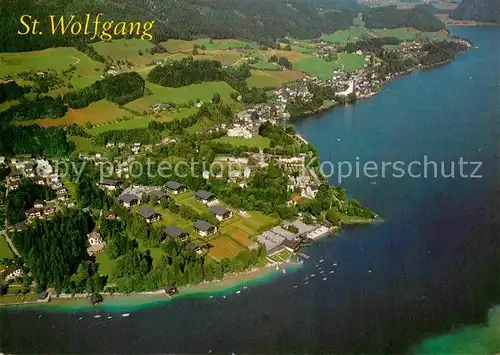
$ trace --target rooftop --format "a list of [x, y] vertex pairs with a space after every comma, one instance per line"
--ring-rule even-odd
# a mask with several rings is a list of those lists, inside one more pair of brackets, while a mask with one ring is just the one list
[[171, 237], [175, 237], [174, 238], [189, 234], [187, 232], [176, 226], [169, 226], [163, 229], [163, 233]]
[[210, 209], [208, 210], [216, 215], [222, 216], [226, 215], [225, 214], [230, 212], [228, 209], [222, 206], [218, 205], [208, 208]]
[[139, 214], [143, 217], [147, 219], [159, 215], [159, 213], [155, 211], [151, 208], [147, 206], [141, 206], [138, 211]]
[[194, 224], [194, 226], [197, 230], [202, 231], [208, 231], [211, 229], [216, 227], [212, 224], [204, 220], [197, 220]]
[[176, 181], [169, 181], [166, 183], [166, 187], [172, 190], [177, 190], [184, 186], [180, 183]]
[[130, 194], [121, 194], [118, 199], [123, 202], [126, 203], [130, 203], [134, 201], [138, 201], [139, 199], [136, 195]]
[[214, 196], [211, 192], [204, 190], [199, 190], [195, 192], [195, 196], [198, 198], [205, 200], [208, 200], [214, 197]]

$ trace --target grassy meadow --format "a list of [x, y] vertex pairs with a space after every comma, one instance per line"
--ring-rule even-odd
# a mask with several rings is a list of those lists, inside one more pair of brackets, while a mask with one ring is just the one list
[[91, 84], [97, 80], [102, 79], [102, 74], [105, 64], [94, 61], [84, 54], [74, 48], [64, 47], [35, 51], [14, 53], [0, 53], [0, 78], [9, 75], [15, 75], [27, 71], [40, 71], [52, 69], [60, 73], [65, 70], [70, 68], [70, 65], [74, 65], [77, 69], [71, 80], [71, 84], [77, 88], [83, 87]]

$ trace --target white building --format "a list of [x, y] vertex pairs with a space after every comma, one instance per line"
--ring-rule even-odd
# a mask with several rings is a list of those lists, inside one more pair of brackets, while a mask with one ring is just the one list
[[227, 135], [230, 137], [237, 137], [241, 138], [248, 139], [252, 138], [252, 133], [248, 130], [244, 128], [240, 127], [236, 127], [231, 129], [230, 128], [227, 132]]

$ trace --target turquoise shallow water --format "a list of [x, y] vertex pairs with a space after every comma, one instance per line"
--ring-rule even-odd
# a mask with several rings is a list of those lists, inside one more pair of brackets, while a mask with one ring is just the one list
[[[341, 161], [409, 161], [422, 159], [425, 154], [432, 160], [455, 161], [461, 157], [471, 161], [482, 161], [482, 179], [349, 178], [342, 182], [350, 194], [369, 206], [384, 218], [384, 223], [348, 227], [335, 237], [321, 240], [320, 244], [305, 250], [312, 257], [299, 269], [250, 286], [239, 295], [233, 289], [212, 299], [207, 295], [183, 297], [176, 301], [155, 303], [138, 307], [120, 304], [115, 310], [109, 309], [112, 319], [94, 319], [88, 311], [70, 310], [55, 312], [49, 310], [17, 308], [0, 310], [0, 350], [11, 353], [209, 353], [347, 353], [401, 353], [414, 351], [448, 353], [465, 352], [473, 337], [479, 345], [469, 352], [493, 351], [489, 329], [496, 329], [497, 317], [493, 314], [487, 327], [488, 315], [493, 306], [500, 303], [500, 234], [500, 165], [499, 161], [500, 105], [500, 78], [498, 56], [500, 52], [500, 28], [453, 28], [453, 33], [473, 40], [479, 47], [461, 56], [450, 64], [398, 78], [387, 85], [379, 95], [354, 106], [339, 108], [296, 122], [297, 130], [317, 147], [322, 160]], [[130, 311], [130, 318], [119, 317], [124, 312]]]

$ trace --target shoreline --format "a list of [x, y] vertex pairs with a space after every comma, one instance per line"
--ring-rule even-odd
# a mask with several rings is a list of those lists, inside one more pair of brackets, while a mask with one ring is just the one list
[[[187, 297], [191, 297], [200, 296], [208, 294], [225, 294], [236, 288], [243, 286], [247, 288], [263, 283], [280, 275], [282, 269], [289, 271], [293, 271], [301, 267], [303, 263], [297, 262], [268, 264], [260, 268], [256, 268], [239, 273], [228, 275], [221, 280], [217, 280], [179, 287], [179, 293], [173, 296], [169, 296], [165, 294], [164, 290], [124, 293], [111, 293], [103, 292], [98, 294], [103, 295], [103, 302], [94, 308], [89, 301], [91, 294], [62, 294], [58, 296], [52, 296], [46, 300], [20, 302], [0, 304], [0, 307], [18, 306], [28, 309], [38, 308], [48, 310], [52, 309], [89, 310], [122, 307], [126, 305], [131, 306], [138, 309], [152, 305], [164, 303]], [[278, 264], [280, 268], [280, 271], [275, 269]]]

